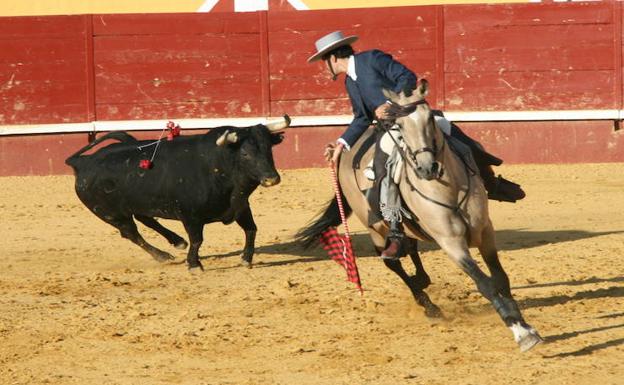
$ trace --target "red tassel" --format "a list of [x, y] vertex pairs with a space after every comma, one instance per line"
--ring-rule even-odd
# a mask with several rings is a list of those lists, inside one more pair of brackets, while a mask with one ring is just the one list
[[179, 136], [180, 134], [181, 129], [179, 125], [172, 123], [174, 122], [169, 121], [167, 125], [167, 127], [169, 131], [167, 134], [167, 139], [168, 141], [172, 141], [175, 137]]
[[151, 169], [153, 166], [153, 162], [150, 160], [146, 159], [142, 159], [139, 163], [139, 167], [146, 170]]

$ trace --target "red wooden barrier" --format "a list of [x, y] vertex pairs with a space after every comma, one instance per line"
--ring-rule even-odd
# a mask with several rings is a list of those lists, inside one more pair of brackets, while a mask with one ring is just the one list
[[[595, 110], [623, 110], [622, 94], [622, 4], [618, 2], [436, 6], [292, 12], [278, 11], [251, 13], [101, 15], [1, 18], [0, 30], [0, 125], [84, 122], [96, 120], [163, 119], [297, 115], [349, 114], [351, 110], [342, 81], [330, 82], [321, 62], [310, 66], [305, 59], [313, 53], [315, 39], [335, 29], [361, 36], [355, 50], [380, 48], [390, 53], [433, 84], [429, 100], [434, 107], [452, 111]], [[620, 132], [613, 132], [611, 121], [585, 122], [480, 122], [461, 125], [509, 162], [624, 161], [624, 149]], [[61, 161], [87, 139], [82, 133], [33, 137], [0, 137], [0, 175], [61, 173], [70, 172]], [[276, 159], [281, 168], [320, 165], [320, 144], [335, 138], [341, 128], [293, 128], [285, 144], [277, 147]]]
[[59, 16], [55, 17], [28, 17], [2, 18], [0, 25], [0, 124], [80, 122], [88, 120], [87, 107], [88, 99], [86, 45], [86, 25], [84, 16]]
[[120, 120], [186, 118], [205, 118], [221, 116], [262, 116], [261, 46], [260, 17], [258, 13], [222, 13], [218, 14], [182, 14], [108, 15], [94, 16], [95, 84], [98, 120]]
[[583, 109], [620, 109], [619, 98], [622, 91], [616, 80], [621, 69], [621, 64], [616, 67], [616, 57], [621, 57], [621, 34], [617, 36], [617, 16], [621, 16], [620, 5], [609, 2], [570, 4], [527, 4], [500, 6], [454, 6], [445, 8], [445, 76], [446, 110], [550, 110]]

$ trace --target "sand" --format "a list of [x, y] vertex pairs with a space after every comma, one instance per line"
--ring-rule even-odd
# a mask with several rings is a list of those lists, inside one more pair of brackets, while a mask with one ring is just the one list
[[[422, 257], [433, 283], [427, 291], [446, 316], [438, 321], [426, 318], [406, 287], [375, 255], [363, 227], [354, 219], [350, 221], [365, 292], [361, 298], [342, 270], [319, 249], [305, 252], [292, 243], [293, 233], [312, 218], [332, 195], [328, 169], [282, 170], [282, 185], [259, 189], [250, 199], [259, 229], [253, 270], [238, 265], [244, 237], [237, 225], [208, 224], [205, 228], [205, 242], [200, 252], [206, 272], [191, 275], [184, 264], [185, 251], [173, 249], [153, 231], [140, 227], [147, 240], [177, 256], [176, 263], [160, 264], [85, 209], [74, 194], [72, 176], [0, 178], [0, 366], [0, 384], [330, 384], [463, 384], [562, 384], [624, 384], [624, 177], [623, 164], [580, 164], [576, 165], [515, 165], [496, 170], [523, 185], [528, 198], [516, 204], [490, 202], [502, 262], [510, 277], [513, 291], [527, 320], [540, 331], [546, 342], [527, 353], [520, 353], [511, 334], [473, 284], [434, 244], [422, 244]], [[179, 222], [161, 221], [175, 231], [186, 237]], [[472, 254], [484, 266], [476, 250]]]

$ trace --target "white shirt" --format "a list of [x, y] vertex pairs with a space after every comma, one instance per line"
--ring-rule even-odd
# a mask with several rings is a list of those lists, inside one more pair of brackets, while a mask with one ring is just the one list
[[[357, 81], [357, 76], [355, 66], [355, 62], [354, 57], [352, 54], [348, 59], [347, 76], [349, 76], [353, 81]], [[336, 141], [339, 143], [342, 143], [347, 151], [350, 150], [350, 147], [344, 139], [340, 138]]]
[[357, 76], [355, 66], [355, 62], [354, 57], [352, 54], [348, 59], [348, 63], [347, 74], [353, 81], [357, 81]]

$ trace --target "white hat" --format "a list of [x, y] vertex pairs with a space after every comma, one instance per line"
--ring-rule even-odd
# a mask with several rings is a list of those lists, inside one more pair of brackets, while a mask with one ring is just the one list
[[316, 46], [317, 52], [306, 60], [309, 63], [319, 60], [322, 56], [331, 51], [339, 47], [349, 45], [356, 41], [359, 38], [357, 36], [353, 36], [345, 37], [341, 31], [335, 31], [317, 40], [315, 44]]

